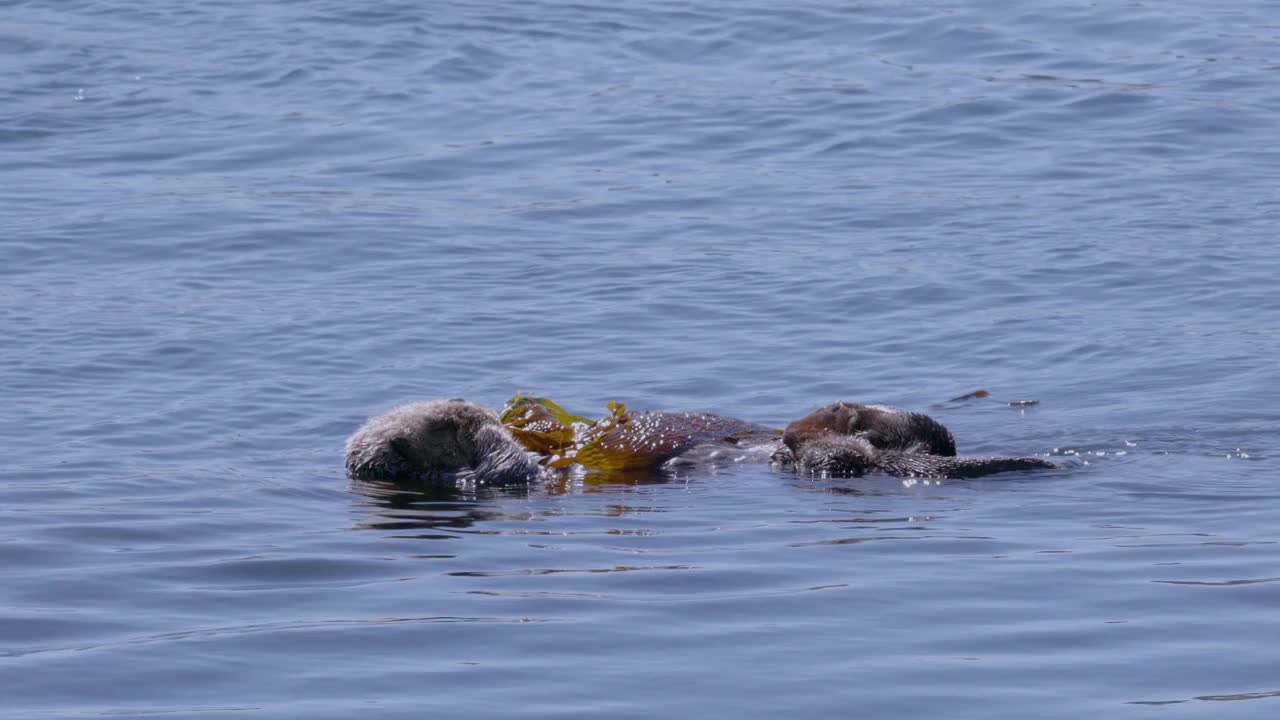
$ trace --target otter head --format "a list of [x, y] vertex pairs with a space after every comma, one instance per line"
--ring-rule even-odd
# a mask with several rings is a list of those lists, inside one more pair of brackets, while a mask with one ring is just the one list
[[827, 434], [804, 443], [796, 454], [796, 467], [801, 473], [830, 477], [858, 477], [878, 468], [882, 455], [864, 436]]
[[513, 437], [493, 411], [459, 399], [414, 403], [396, 408], [365, 423], [348, 441], [346, 447], [346, 465], [352, 477], [397, 480], [449, 477], [456, 480], [486, 484], [528, 482], [544, 477], [543, 468]]
[[391, 479], [458, 472], [476, 466], [481, 460], [482, 450], [478, 445], [478, 437], [489, 427], [501, 432], [501, 424], [496, 414], [480, 406], [457, 399], [413, 403], [399, 407], [371, 419], [348, 440], [346, 447], [346, 463], [351, 475]]
[[480, 460], [476, 437], [483, 427], [500, 425], [498, 418], [492, 411], [462, 400], [454, 399], [409, 405], [412, 412], [402, 431], [389, 440], [390, 447], [417, 467], [428, 472], [454, 472], [477, 465]]
[[858, 432], [858, 412], [866, 406], [840, 401], [825, 406], [789, 424], [785, 430], [783, 438], [784, 443], [795, 453], [804, 445], [820, 438], [835, 435], [850, 435]]

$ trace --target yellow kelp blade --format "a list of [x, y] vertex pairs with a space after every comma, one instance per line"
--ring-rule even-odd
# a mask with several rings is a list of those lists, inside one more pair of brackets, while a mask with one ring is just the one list
[[554, 431], [543, 431], [527, 428], [508, 426], [508, 429], [520, 444], [528, 450], [541, 454], [551, 456], [562, 454], [571, 445], [573, 438], [572, 430]]
[[648, 470], [696, 445], [717, 440], [734, 441], [767, 434], [771, 439], [779, 432], [735, 418], [708, 413], [629, 412], [626, 405], [611, 401], [608, 405], [610, 415], [598, 421], [571, 414], [549, 399], [530, 397], [518, 393], [506, 404], [500, 419], [523, 446], [544, 456], [543, 464], [550, 468], [565, 468], [577, 464], [589, 470], [608, 471]]
[[759, 433], [774, 434], [769, 429], [739, 419], [708, 413], [626, 412], [622, 412], [598, 424], [578, 440], [576, 452], [571, 460], [589, 469], [600, 470], [627, 470], [652, 468], [698, 444]]
[[595, 421], [585, 417], [572, 414], [565, 410], [555, 402], [547, 398], [530, 397], [524, 396], [520, 391], [506, 403], [500, 419], [505, 424], [510, 424], [526, 414], [531, 412], [540, 417], [551, 417], [563, 425], [569, 426], [575, 423], [582, 423], [588, 426], [594, 425]]
[[[573, 448], [577, 435], [585, 429], [594, 425], [595, 421], [569, 413], [554, 402], [545, 398], [527, 397], [518, 392], [506, 405], [500, 417], [508, 429], [525, 448], [553, 459], [562, 458]], [[551, 465], [557, 468], [564, 465]]]

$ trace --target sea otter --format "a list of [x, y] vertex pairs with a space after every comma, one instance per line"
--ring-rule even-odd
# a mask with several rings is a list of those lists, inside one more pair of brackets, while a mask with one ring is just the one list
[[406, 480], [450, 478], [482, 484], [507, 484], [533, 481], [545, 477], [546, 471], [524, 447], [518, 443], [493, 411], [460, 399], [410, 403], [393, 409], [366, 422], [346, 443], [346, 467], [352, 477], [368, 479]]
[[[472, 403], [454, 399], [409, 404], [371, 419], [348, 440], [346, 464], [352, 477], [401, 480], [451, 477], [480, 484], [508, 484], [548, 477], [551, 469], [577, 464], [595, 470], [646, 470], [687, 457], [725, 452], [744, 461], [769, 459], [779, 467], [814, 475], [857, 476], [875, 471], [901, 477], [955, 478], [980, 476], [1001, 472], [1055, 467], [1041, 458], [957, 458], [954, 440], [948, 430], [930, 417], [886, 406], [836, 402], [790, 424], [784, 433], [730, 417], [706, 413], [626, 412], [625, 406], [616, 406], [612, 417], [572, 430], [572, 425], [559, 423], [546, 412], [549, 401], [519, 400], [522, 417], [537, 417], [536, 423], [524, 424], [515, 417], [507, 427], [496, 413]], [[510, 406], [502, 419], [513, 418]]]
[[950, 478], [969, 478], [1009, 471], [1054, 468], [1053, 464], [1040, 458], [1010, 457], [957, 458], [954, 438], [946, 427], [929, 416], [888, 406], [835, 402], [789, 424], [783, 435], [784, 448], [775, 455], [775, 460], [785, 464], [792, 463], [799, 472], [819, 475], [858, 476], [871, 472], [880, 472], [901, 477]]

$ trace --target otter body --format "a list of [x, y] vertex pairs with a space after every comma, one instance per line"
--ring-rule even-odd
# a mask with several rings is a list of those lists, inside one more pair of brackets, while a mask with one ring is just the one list
[[[675, 461], [727, 455], [741, 461], [762, 461], [766, 458], [783, 468], [820, 476], [858, 476], [877, 472], [900, 477], [969, 478], [1004, 472], [1056, 467], [1044, 459], [1023, 457], [958, 458], [954, 438], [945, 426], [928, 416], [887, 406], [835, 402], [789, 424], [781, 438], [761, 426], [724, 416], [704, 413], [641, 413], [616, 426], [597, 424], [598, 437], [579, 448], [577, 459], [591, 467], [587, 456], [607, 459], [610, 464], [593, 465], [618, 470], [654, 468]], [[450, 478], [482, 484], [506, 484], [533, 481], [551, 476], [543, 464], [561, 468], [567, 460], [529, 451], [492, 411], [464, 400], [438, 400], [408, 404], [371, 419], [346, 442], [346, 466], [352, 477], [397, 480]]]
[[864, 436], [875, 448], [912, 453], [923, 453], [942, 456], [956, 456], [956, 446], [953, 436], [947, 428], [929, 416], [883, 405], [865, 405], [840, 401], [827, 405], [788, 425], [784, 434], [784, 443], [794, 451], [802, 444], [830, 435]]

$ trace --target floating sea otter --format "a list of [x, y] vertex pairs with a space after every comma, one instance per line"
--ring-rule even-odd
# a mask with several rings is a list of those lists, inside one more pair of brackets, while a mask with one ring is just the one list
[[433, 479], [451, 476], [460, 481], [474, 481], [479, 484], [507, 484], [533, 481], [543, 476], [545, 471], [532, 454], [519, 444], [493, 411], [460, 399], [411, 403], [368, 420], [346, 443], [346, 466], [352, 477], [390, 480]]
[[1044, 459], [1029, 457], [958, 458], [953, 437], [945, 427], [928, 416], [886, 406], [835, 402], [791, 423], [783, 432], [731, 417], [707, 413], [634, 412], [610, 402], [611, 416], [595, 421], [570, 414], [548, 399], [515, 397], [501, 414], [459, 399], [412, 403], [372, 418], [346, 442], [346, 466], [352, 477], [395, 480], [451, 478], [478, 484], [507, 484], [536, 481], [573, 465], [596, 471], [649, 470], [681, 459], [718, 457], [741, 461], [769, 461], [779, 467], [813, 475], [854, 476], [877, 472], [902, 477], [947, 478], [975, 477], [1002, 472], [1056, 467]]
[[874, 471], [901, 477], [949, 478], [972, 478], [1002, 472], [1056, 467], [1042, 458], [1024, 457], [957, 458], [955, 443], [949, 430], [929, 416], [886, 406], [835, 402], [791, 423], [783, 435], [784, 451], [774, 457], [785, 462], [789, 459], [803, 473], [845, 476], [858, 476]]

